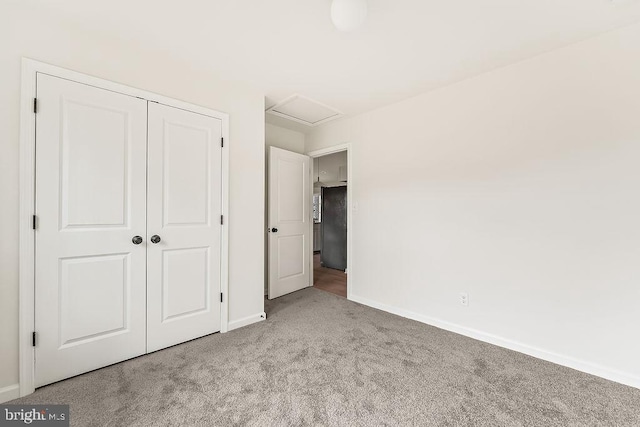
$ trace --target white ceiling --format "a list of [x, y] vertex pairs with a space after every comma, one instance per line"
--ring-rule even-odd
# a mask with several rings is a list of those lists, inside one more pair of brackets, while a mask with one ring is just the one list
[[[219, 78], [242, 81], [261, 88], [267, 97], [267, 107], [295, 93], [310, 97], [351, 115], [404, 99], [562, 46], [640, 20], [640, 0], [369, 0], [369, 15], [364, 27], [353, 33], [340, 33], [333, 28], [330, 19], [330, 0], [101, 0], [21, 0], [48, 8], [52, 18], [58, 15], [87, 29], [123, 38], [144, 47], [163, 50], [195, 67], [209, 69]], [[287, 124], [282, 118], [276, 124]]]

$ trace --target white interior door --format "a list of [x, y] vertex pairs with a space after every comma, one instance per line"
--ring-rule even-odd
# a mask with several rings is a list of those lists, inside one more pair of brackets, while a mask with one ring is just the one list
[[268, 298], [272, 299], [311, 286], [310, 264], [311, 230], [310, 223], [311, 219], [310, 162], [310, 157], [274, 147], [270, 147], [268, 192], [269, 216], [268, 242], [269, 250], [269, 275]]
[[148, 179], [148, 241], [147, 274], [148, 285], [147, 324], [147, 351], [156, 350], [215, 332], [220, 330], [221, 297], [220, 293], [221, 209], [221, 154], [222, 122], [218, 119], [155, 103], [149, 102]]
[[37, 336], [35, 375], [35, 385], [40, 386], [143, 354], [145, 350], [145, 241], [135, 245], [132, 241], [133, 236], [145, 237], [147, 101], [38, 73], [37, 80], [38, 110], [36, 132], [36, 205], [37, 223], [35, 246], [35, 321]]

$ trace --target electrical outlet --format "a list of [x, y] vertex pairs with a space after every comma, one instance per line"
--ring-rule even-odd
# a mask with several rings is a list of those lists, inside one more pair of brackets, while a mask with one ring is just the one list
[[468, 293], [461, 292], [459, 295], [460, 304], [464, 306], [468, 306], [469, 304], [469, 298]]

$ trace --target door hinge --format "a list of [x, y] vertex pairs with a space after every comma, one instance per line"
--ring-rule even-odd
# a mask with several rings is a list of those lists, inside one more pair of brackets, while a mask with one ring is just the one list
[[32, 346], [35, 347], [36, 345], [36, 332], [34, 332], [36, 331], [32, 332]]
[[220, 293], [220, 301], [222, 304], [223, 300], [223, 293]]
[[34, 114], [37, 113], [37, 98], [34, 98], [33, 101], [33, 110]]
[[32, 229], [35, 230], [36, 230], [37, 221], [37, 217], [38, 216], [34, 215], [32, 217]]
[[224, 137], [222, 137], [221, 140], [221, 147], [224, 147]]
[[223, 225], [224, 225], [224, 217], [225, 216], [221, 215], [220, 220], [220, 224]]

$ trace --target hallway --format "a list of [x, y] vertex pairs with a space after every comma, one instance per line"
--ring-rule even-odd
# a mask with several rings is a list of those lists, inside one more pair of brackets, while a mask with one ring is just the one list
[[339, 270], [322, 267], [320, 261], [320, 254], [314, 254], [314, 267], [313, 286], [318, 289], [346, 298], [347, 296], [347, 274]]

